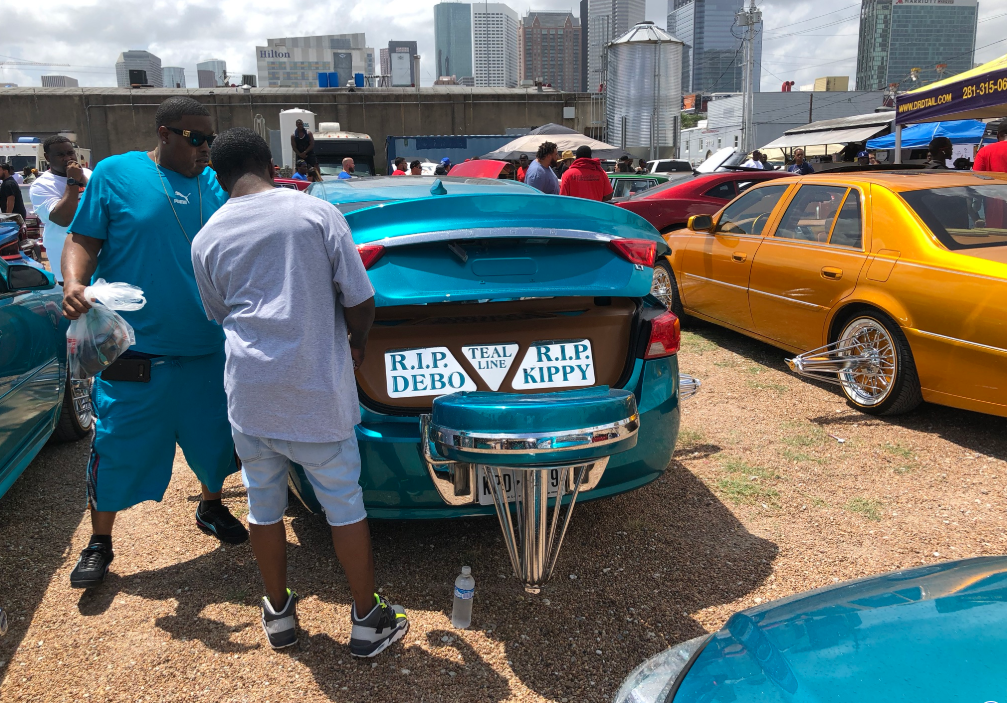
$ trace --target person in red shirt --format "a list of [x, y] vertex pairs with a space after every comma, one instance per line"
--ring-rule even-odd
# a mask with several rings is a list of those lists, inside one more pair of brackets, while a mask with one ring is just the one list
[[519, 162], [517, 172], [517, 180], [521, 182], [525, 182], [525, 178], [530, 162], [529, 158], [526, 154], [522, 154], [519, 158]]
[[987, 171], [1007, 173], [1007, 120], [1003, 120], [997, 130], [997, 142], [982, 147], [976, 155], [972, 171]]
[[403, 157], [397, 157], [394, 161], [395, 168], [391, 176], [402, 176], [406, 175], [407, 160]]
[[565, 195], [600, 201], [606, 201], [612, 199], [613, 189], [608, 175], [601, 166], [599, 160], [592, 158], [592, 152], [589, 146], [583, 145], [576, 150], [574, 163], [563, 173], [560, 186], [560, 195]]

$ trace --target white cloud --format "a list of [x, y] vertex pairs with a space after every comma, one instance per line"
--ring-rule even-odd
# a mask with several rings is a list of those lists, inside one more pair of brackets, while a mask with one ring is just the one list
[[[4, 42], [0, 47], [0, 61], [15, 59], [71, 64], [67, 66], [0, 68], [0, 80], [38, 86], [42, 73], [63, 73], [78, 78], [82, 85], [102, 86], [115, 85], [114, 63], [119, 53], [127, 49], [147, 49], [161, 57], [163, 66], [184, 66], [190, 86], [196, 84], [195, 63], [208, 58], [224, 58], [231, 74], [256, 73], [254, 47], [269, 37], [365, 32], [370, 46], [379, 49], [392, 39], [418, 41], [423, 85], [433, 82], [433, 6], [437, 0], [407, 0], [369, 1], [333, 0], [323, 3], [227, 0], [213, 4], [160, 0], [88, 0], [72, 4], [45, 1], [38, 3], [10, 3], [4, 7]], [[807, 0], [766, 0], [761, 3], [768, 33], [764, 36], [762, 86], [771, 91], [784, 80], [794, 80], [799, 86], [823, 75], [855, 75], [859, 9], [851, 0], [829, 3]], [[521, 16], [533, 7], [540, 11], [569, 11], [579, 15], [579, 0], [528, 0], [510, 3]], [[977, 48], [1005, 38], [1006, 16], [979, 23]], [[647, 17], [664, 27], [666, 20], [667, 0], [647, 0]], [[981, 0], [980, 20], [1007, 12], [1007, 0]], [[976, 61], [985, 61], [1007, 52], [1007, 41], [977, 51]], [[798, 35], [787, 37], [789, 27]]]

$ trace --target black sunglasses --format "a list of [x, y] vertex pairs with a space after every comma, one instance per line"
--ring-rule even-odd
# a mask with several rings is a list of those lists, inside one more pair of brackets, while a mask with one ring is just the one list
[[183, 137], [188, 139], [192, 147], [199, 147], [205, 142], [211, 146], [217, 135], [212, 133], [207, 135], [198, 131], [190, 130], [184, 130], [165, 126], [168, 130]]

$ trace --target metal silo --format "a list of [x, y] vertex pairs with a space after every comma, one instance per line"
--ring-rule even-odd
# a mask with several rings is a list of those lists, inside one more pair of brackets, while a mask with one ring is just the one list
[[628, 32], [608, 45], [607, 56], [606, 108], [609, 143], [622, 148], [647, 147], [652, 159], [659, 158], [659, 148], [675, 146], [678, 120], [681, 109], [681, 74], [683, 43], [649, 21], [637, 24]]

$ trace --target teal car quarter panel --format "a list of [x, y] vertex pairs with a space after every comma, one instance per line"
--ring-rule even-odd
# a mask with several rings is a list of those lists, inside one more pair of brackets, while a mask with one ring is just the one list
[[802, 703], [861, 703], [973, 701], [1003, 701], [1007, 692], [1007, 637], [1007, 557], [982, 557], [910, 569], [824, 588], [766, 604], [735, 614], [705, 647], [680, 684], [673, 702]]
[[[48, 439], [58, 422], [64, 390], [66, 367], [66, 348], [65, 335], [68, 324], [61, 312], [62, 290], [58, 288], [25, 292], [6, 292], [8, 262], [0, 259], [0, 317], [0, 497], [6, 492], [35, 456]], [[34, 265], [25, 258], [9, 262], [20, 265]]]

